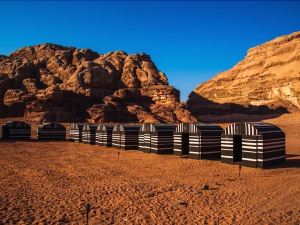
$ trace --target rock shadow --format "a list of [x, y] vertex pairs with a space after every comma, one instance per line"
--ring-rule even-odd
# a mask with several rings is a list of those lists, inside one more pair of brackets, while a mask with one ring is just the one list
[[272, 108], [266, 105], [262, 105], [258, 106], [250, 105], [246, 106], [238, 104], [232, 103], [225, 103], [223, 104], [212, 101], [194, 92], [189, 95], [189, 99], [187, 102], [187, 108], [191, 111], [192, 115], [196, 117], [199, 121], [206, 122], [220, 122], [218, 123], [226, 122], [230, 123], [235, 122], [245, 121], [252, 122], [260, 121], [268, 119], [276, 118], [284, 114], [289, 113], [288, 109], [284, 107], [278, 107]]

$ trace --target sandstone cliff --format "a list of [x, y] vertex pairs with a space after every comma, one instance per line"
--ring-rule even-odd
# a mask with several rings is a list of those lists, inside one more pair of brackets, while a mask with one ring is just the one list
[[214, 114], [219, 114], [236, 112], [249, 113], [265, 113], [284, 112], [288, 111], [292, 112], [300, 109], [300, 32], [296, 32], [291, 34], [280, 37], [250, 49], [244, 59], [228, 71], [223, 72], [206, 82], [199, 85], [190, 95], [187, 103], [190, 110], [197, 116], [213, 113]]
[[27, 120], [39, 122], [44, 121], [60, 121], [67, 122], [88, 120], [92, 122], [182, 122], [195, 121], [195, 119], [179, 100], [179, 93], [176, 89], [169, 85], [165, 74], [159, 71], [148, 55], [144, 54], [138, 54], [128, 55], [124, 52], [120, 51], [104, 54], [100, 54], [88, 49], [78, 49], [71, 47], [65, 47], [53, 44], [44, 44], [20, 49], [8, 56], [0, 56], [0, 117], [24, 116]]

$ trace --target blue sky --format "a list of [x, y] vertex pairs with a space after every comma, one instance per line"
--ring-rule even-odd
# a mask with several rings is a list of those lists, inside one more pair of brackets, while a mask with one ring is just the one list
[[90, 2], [84, 1], [69, 1], [63, 2], [59, 1], [47, 2], [43, 1], [21, 2], [0, 2], [0, 54], [9, 54], [20, 47], [48, 42], [81, 48], [90, 48], [101, 53], [117, 50], [123, 50], [129, 53], [145, 52], [150, 55], [160, 70], [166, 73], [171, 84], [180, 90], [182, 100], [186, 100], [189, 93], [199, 84], [209, 79], [219, 72], [229, 69], [244, 57], [249, 48], [279, 36], [300, 30], [300, 2], [295, 1], [289, 2], [285, 1], [247, 2], [234, 1], [232, 2], [172, 1], [147, 1], [134, 2], [126, 1], [116, 2], [94, 1]]

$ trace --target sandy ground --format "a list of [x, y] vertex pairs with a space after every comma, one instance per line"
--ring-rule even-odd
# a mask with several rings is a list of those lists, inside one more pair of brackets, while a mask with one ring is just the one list
[[[287, 134], [287, 165], [280, 168], [266, 170], [242, 167], [240, 179], [237, 165], [223, 164], [219, 161], [214, 161], [183, 159], [172, 155], [164, 156], [133, 151], [120, 151], [119, 160], [117, 149], [75, 143], [57, 142], [0, 142], [0, 224], [85, 224], [86, 220], [84, 206], [88, 203], [92, 205], [89, 224], [275, 224], [300, 224], [300, 123], [297, 116], [285, 116], [268, 121], [279, 124]], [[201, 190], [204, 184], [209, 184], [209, 190]]]

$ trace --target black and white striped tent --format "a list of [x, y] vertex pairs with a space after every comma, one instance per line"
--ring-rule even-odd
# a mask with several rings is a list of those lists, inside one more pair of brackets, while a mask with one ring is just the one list
[[173, 153], [173, 135], [176, 128], [176, 124], [150, 124], [148, 125], [142, 126], [140, 132], [141, 133], [140, 138], [139, 149], [145, 152], [152, 153], [162, 154]]
[[263, 168], [280, 164], [285, 163], [285, 135], [283, 131], [278, 127], [274, 125], [266, 123], [256, 122], [245, 122], [241, 123], [234, 123], [227, 127], [224, 131], [222, 135], [222, 162], [227, 163], [240, 163], [246, 166]]
[[112, 136], [112, 147], [117, 148], [121, 148], [121, 133], [120, 128], [121, 130], [121, 126], [120, 124], [116, 124], [113, 129]]
[[82, 129], [82, 142], [88, 144], [92, 144], [92, 145], [96, 144], [96, 132], [98, 125], [90, 124], [85, 124]]
[[70, 138], [70, 141], [78, 142], [82, 142], [82, 132], [84, 124], [74, 123], [73, 122], [70, 126], [70, 130], [69, 134]]
[[180, 123], [182, 124], [178, 124], [175, 130], [173, 138], [174, 138], [174, 154], [177, 155], [189, 155], [189, 126], [191, 126], [187, 123]]
[[139, 139], [138, 150], [145, 152], [150, 152], [151, 137], [150, 132], [150, 124], [148, 123], [144, 123], [140, 128], [139, 135]]
[[2, 125], [2, 139], [24, 140], [28, 140], [31, 139], [31, 126], [28, 124], [24, 122], [20, 121], [9, 121]]
[[112, 134], [112, 146], [116, 148], [129, 149], [133, 149], [131, 150], [138, 149], [138, 145], [139, 131], [141, 126], [140, 125], [124, 124], [119, 124], [114, 126]]
[[46, 123], [38, 126], [37, 135], [38, 139], [41, 140], [66, 140], [66, 129], [64, 125], [57, 123]]
[[112, 145], [112, 133], [114, 126], [115, 125], [103, 124], [102, 124], [97, 127], [96, 136], [96, 142], [97, 144], [102, 146], [111, 147]]
[[221, 127], [215, 124], [199, 123], [195, 124], [190, 124], [189, 129], [189, 154], [191, 158], [200, 159], [220, 159], [221, 153], [221, 137], [223, 130]]

